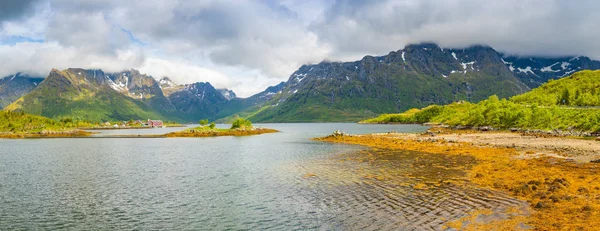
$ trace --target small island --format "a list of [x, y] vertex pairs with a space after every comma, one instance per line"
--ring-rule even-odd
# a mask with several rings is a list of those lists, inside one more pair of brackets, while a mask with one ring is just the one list
[[237, 118], [232, 124], [231, 128], [227, 129], [216, 128], [215, 122], [209, 124], [208, 120], [200, 120], [200, 126], [192, 128], [186, 129], [182, 131], [168, 133], [164, 136], [169, 137], [206, 137], [229, 136], [242, 136], [257, 135], [261, 134], [279, 132], [278, 130], [266, 128], [254, 127], [250, 121], [242, 118]]

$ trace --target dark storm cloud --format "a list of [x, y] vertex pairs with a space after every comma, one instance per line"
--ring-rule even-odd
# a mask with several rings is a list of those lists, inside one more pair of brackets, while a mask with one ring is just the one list
[[310, 28], [318, 34], [321, 42], [331, 44], [334, 56], [356, 55], [370, 53], [383, 53], [401, 48], [408, 43], [417, 43], [423, 41], [432, 41], [448, 47], [462, 47], [474, 44], [486, 44], [503, 51], [521, 55], [584, 55], [600, 57], [600, 45], [596, 41], [600, 38], [600, 34], [595, 28], [600, 18], [595, 12], [600, 6], [600, 1], [533, 0], [523, 1], [512, 0], [494, 1], [464, 0], [375, 1], [349, 1], [341, 0], [335, 2], [325, 13], [323, 19], [314, 23]]
[[28, 14], [33, 13], [33, 7], [38, 0], [2, 0], [0, 3], [0, 22], [7, 20], [11, 20], [20, 18]]

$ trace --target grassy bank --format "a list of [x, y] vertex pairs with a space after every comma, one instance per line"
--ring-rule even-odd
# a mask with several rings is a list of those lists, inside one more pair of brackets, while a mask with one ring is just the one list
[[[502, 191], [522, 200], [527, 201], [534, 212], [530, 215], [525, 214], [510, 216], [506, 219], [483, 224], [477, 223], [477, 214], [485, 213], [485, 209], [473, 212], [474, 216], [467, 216], [462, 220], [451, 223], [454, 228], [480, 230], [512, 230], [522, 223], [534, 227], [539, 230], [592, 230], [600, 224], [600, 184], [599, 165], [595, 163], [578, 164], [562, 159], [546, 157], [540, 158], [522, 158], [520, 154], [515, 148], [475, 145], [471, 143], [453, 142], [442, 140], [431, 140], [424, 136], [380, 135], [342, 136], [338, 135], [314, 139], [319, 141], [354, 144], [362, 145], [380, 149], [397, 150], [408, 150], [449, 155], [467, 155], [477, 158], [477, 163], [467, 169], [469, 181], [486, 188]], [[460, 227], [465, 220], [472, 222], [470, 227]], [[428, 188], [436, 185], [427, 185]]]
[[420, 109], [411, 109], [405, 112], [397, 114], [383, 114], [378, 117], [361, 121], [365, 123], [439, 123], [454, 126], [476, 127], [489, 126], [500, 129], [509, 129], [513, 128], [524, 129], [557, 130], [573, 130], [594, 133], [600, 132], [600, 108], [594, 107], [600, 105], [600, 76], [600, 71], [582, 71], [562, 79], [549, 82], [527, 93], [515, 96], [509, 99], [500, 99], [496, 96], [492, 96], [478, 103], [460, 102], [442, 106], [434, 105]]
[[70, 138], [85, 137], [89, 137], [92, 133], [80, 130], [73, 130], [71, 131], [65, 131], [57, 132], [49, 131], [35, 132], [13, 133], [0, 133], [0, 138], [9, 139], [35, 138]]
[[68, 120], [63, 120], [59, 121], [40, 116], [31, 115], [20, 112], [6, 111], [0, 111], [0, 138], [32, 138], [55, 137], [78, 137], [91, 135], [87, 132], [76, 129], [83, 126], [89, 126], [90, 124], [85, 122]]
[[467, 102], [460, 102], [442, 106], [432, 106], [421, 109], [412, 109], [406, 112], [398, 114], [385, 114], [375, 118], [362, 121], [364, 123], [433, 123], [470, 127], [490, 126], [500, 129], [511, 129], [509, 128], [552, 130], [556, 129], [563, 130], [575, 130], [593, 133], [600, 131], [600, 109], [592, 108], [578, 108], [554, 106], [549, 107], [545, 106], [519, 104], [505, 99], [500, 100], [497, 96], [492, 96], [488, 99], [480, 102], [476, 104]]

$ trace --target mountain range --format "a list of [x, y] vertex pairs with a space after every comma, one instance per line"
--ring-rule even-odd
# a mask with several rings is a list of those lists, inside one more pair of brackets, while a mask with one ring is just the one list
[[477, 102], [495, 94], [501, 97], [508, 97], [523, 93], [551, 79], [557, 79], [583, 69], [600, 69], [600, 62], [586, 57], [519, 57], [505, 55], [488, 46], [477, 45], [462, 49], [446, 49], [431, 43], [423, 43], [409, 46], [382, 56], [366, 56], [360, 60], [351, 62], [327, 62], [302, 66], [290, 76], [288, 80], [247, 98], [238, 98], [234, 92], [228, 89], [216, 89], [210, 83], [202, 82], [180, 85], [165, 77], [157, 79], [132, 69], [116, 73], [106, 73], [101, 70], [90, 70], [75, 68], [60, 70], [53, 69], [46, 78], [37, 78], [20, 74], [11, 75], [0, 79], [0, 107], [10, 110], [22, 110], [29, 113], [55, 118], [69, 117], [93, 121], [123, 120], [155, 118], [185, 122], [193, 122], [203, 119], [214, 120], [238, 115], [257, 122], [356, 121], [382, 113], [393, 113], [416, 107], [422, 107], [432, 104], [445, 104], [461, 100]]
[[414, 45], [409, 45], [402, 49], [383, 56], [365, 56], [362, 60], [351, 62], [323, 62], [311, 65], [304, 65], [291, 75], [281, 92], [265, 103], [260, 109], [253, 112], [243, 112], [253, 121], [278, 122], [331, 121], [354, 121], [377, 114], [399, 112], [412, 108], [418, 108], [433, 104], [447, 104], [455, 101], [464, 100], [476, 102], [495, 94], [502, 98], [523, 93], [551, 79], [557, 79], [583, 69], [600, 69], [600, 62], [584, 57], [547, 58], [543, 57], [517, 57], [505, 55], [488, 46], [477, 45], [462, 49], [445, 49], [431, 42]]

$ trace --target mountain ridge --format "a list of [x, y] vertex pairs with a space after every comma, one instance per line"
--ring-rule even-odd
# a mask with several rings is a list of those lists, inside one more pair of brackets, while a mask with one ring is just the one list
[[[69, 91], [57, 92], [59, 98], [77, 92], [96, 91], [101, 88], [108, 88], [143, 105], [139, 109], [156, 117], [188, 122], [203, 119], [214, 120], [238, 115], [259, 122], [358, 121], [378, 114], [398, 112], [415, 107], [422, 107], [432, 104], [443, 104], [463, 100], [476, 102], [495, 94], [501, 97], [508, 97], [523, 93], [551, 79], [556, 79], [585, 68], [600, 69], [600, 62], [582, 56], [552, 58], [507, 56], [486, 45], [476, 45], [459, 49], [443, 48], [431, 42], [410, 45], [382, 56], [365, 56], [359, 60], [347, 62], [335, 62], [323, 61], [317, 64], [302, 65], [283, 82], [247, 98], [239, 98], [230, 89], [217, 89], [209, 83], [201, 82], [179, 85], [167, 77], [155, 78], [132, 69], [114, 73], [105, 73], [101, 70], [69, 68], [64, 81], [54, 80], [54, 87], [60, 89], [62, 84], [72, 85]], [[13, 105], [10, 109], [19, 109]], [[60, 71], [53, 69], [51, 73]], [[97, 83], [91, 85], [85, 82]], [[33, 98], [29, 101], [40, 100]]]

